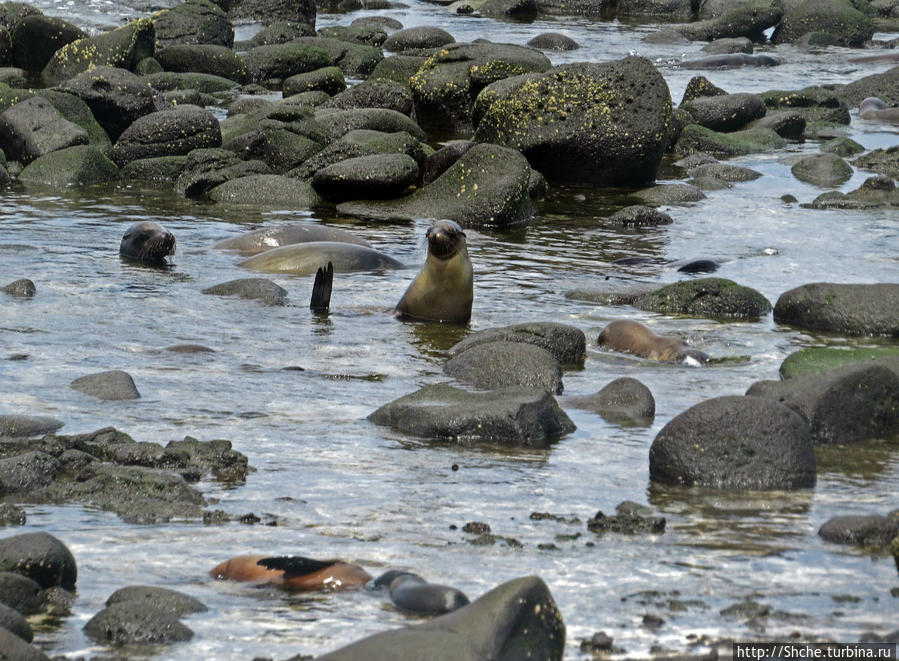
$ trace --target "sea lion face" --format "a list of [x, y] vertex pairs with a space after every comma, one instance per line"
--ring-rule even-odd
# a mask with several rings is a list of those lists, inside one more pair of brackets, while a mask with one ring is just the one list
[[120, 256], [126, 259], [153, 265], [161, 265], [166, 263], [165, 257], [175, 254], [176, 241], [173, 234], [165, 230], [157, 223], [150, 221], [145, 221], [131, 226], [124, 234], [120, 246]]
[[440, 220], [433, 223], [427, 231], [426, 236], [429, 246], [429, 254], [441, 260], [447, 260], [452, 258], [460, 249], [460, 244], [464, 246], [465, 240], [465, 234], [461, 227], [455, 222], [451, 220]]

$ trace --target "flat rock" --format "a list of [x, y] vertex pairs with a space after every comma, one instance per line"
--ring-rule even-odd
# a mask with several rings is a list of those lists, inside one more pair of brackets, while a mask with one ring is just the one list
[[118, 370], [111, 370], [81, 377], [73, 381], [70, 385], [76, 390], [103, 400], [129, 400], [141, 398], [137, 389], [132, 378], [128, 373]]
[[0, 415], [0, 437], [26, 437], [42, 435], [54, 432], [64, 426], [63, 422], [53, 418], [44, 416], [40, 416], [14, 415]]
[[859, 284], [811, 283], [797, 287], [781, 294], [774, 308], [774, 320], [778, 323], [787, 324], [807, 330], [855, 336], [886, 336], [899, 337], [899, 285], [894, 283]]
[[555, 356], [546, 350], [533, 344], [497, 340], [478, 344], [450, 358], [444, 366], [444, 372], [457, 380], [480, 389], [493, 389], [514, 386], [520, 386], [541, 389], [557, 394], [562, 392], [561, 366]]
[[450, 354], [455, 357], [473, 347], [486, 343], [498, 341], [509, 342], [521, 342], [535, 345], [551, 353], [563, 367], [582, 367], [586, 351], [586, 336], [579, 328], [555, 322], [530, 322], [483, 330], [468, 336], [450, 349]]

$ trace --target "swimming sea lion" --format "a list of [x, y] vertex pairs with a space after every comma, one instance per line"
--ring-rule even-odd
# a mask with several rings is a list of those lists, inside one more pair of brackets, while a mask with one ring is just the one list
[[419, 576], [409, 572], [398, 570], [389, 570], [377, 578], [373, 583], [375, 587], [387, 587], [392, 603], [399, 609], [406, 612], [423, 615], [440, 615], [451, 612], [470, 603], [466, 595], [457, 589], [447, 586], [429, 583]]
[[394, 310], [398, 318], [429, 321], [464, 323], [470, 320], [473, 297], [473, 271], [466, 244], [465, 233], [457, 223], [451, 220], [438, 220], [429, 227], [426, 235], [429, 246], [427, 259], [421, 271], [412, 282]]
[[373, 578], [361, 567], [336, 559], [325, 560], [321, 561], [299, 556], [288, 556], [244, 555], [232, 558], [216, 566], [209, 572], [216, 580], [230, 580], [271, 584], [291, 589], [308, 591], [319, 590], [340, 590], [364, 585]]
[[330, 241], [317, 241], [287, 245], [265, 251], [239, 262], [239, 266], [252, 270], [274, 273], [287, 273], [299, 275], [315, 274], [318, 268], [331, 261], [335, 273], [402, 268], [405, 266], [395, 259], [370, 247], [349, 243]]
[[899, 108], [893, 107], [887, 107], [885, 103], [880, 99], [876, 97], [867, 97], [861, 103], [859, 107], [859, 117], [868, 120], [877, 120], [896, 123], [899, 123]]
[[175, 254], [176, 241], [173, 234], [165, 230], [158, 224], [152, 221], [144, 221], [133, 225], [124, 233], [120, 246], [120, 256], [125, 259], [152, 265], [161, 265], [166, 264], [166, 257]]
[[677, 66], [688, 69], [710, 69], [752, 67], [777, 66], [781, 64], [780, 60], [774, 57], [763, 54], [732, 53], [728, 54], [713, 55], [680, 62]]
[[649, 359], [663, 361], [694, 361], [701, 364], [707, 363], [709, 359], [708, 355], [690, 347], [679, 338], [656, 335], [647, 327], [637, 322], [626, 320], [620, 320], [609, 323], [599, 335], [598, 343], [616, 350], [626, 352]]
[[370, 243], [342, 229], [309, 223], [289, 223], [250, 232], [228, 239], [217, 242], [212, 247], [216, 249], [230, 251], [247, 256], [254, 255], [275, 248], [287, 245], [317, 241], [331, 241], [356, 244], [370, 247]]

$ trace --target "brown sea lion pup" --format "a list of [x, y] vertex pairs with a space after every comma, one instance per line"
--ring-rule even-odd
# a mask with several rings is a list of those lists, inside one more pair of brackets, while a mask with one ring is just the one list
[[451, 220], [437, 220], [427, 229], [428, 253], [427, 259], [421, 271], [412, 282], [395, 308], [395, 316], [402, 319], [459, 323], [470, 321], [473, 296], [473, 270], [467, 249], [465, 233], [457, 223]]
[[294, 590], [309, 591], [322, 590], [333, 591], [362, 586], [373, 578], [365, 570], [358, 566], [338, 559], [319, 560], [298, 556], [243, 555], [234, 557], [214, 567], [209, 573], [217, 580], [229, 580], [277, 585]]
[[152, 221], [144, 221], [133, 225], [127, 229], [120, 243], [119, 255], [124, 259], [151, 265], [166, 265], [166, 257], [175, 254], [176, 242], [174, 235], [164, 229], [158, 224]]
[[635, 321], [621, 320], [609, 323], [599, 335], [598, 343], [618, 351], [628, 352], [641, 357], [662, 361], [681, 361], [692, 363], [704, 364], [708, 362], [709, 356], [702, 352], [691, 348], [679, 338], [655, 335], [649, 328]]

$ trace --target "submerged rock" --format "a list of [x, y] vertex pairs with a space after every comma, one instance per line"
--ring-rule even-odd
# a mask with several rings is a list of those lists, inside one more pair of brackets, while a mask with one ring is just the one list
[[856, 209], [889, 208], [899, 206], [899, 190], [891, 177], [879, 175], [868, 179], [857, 189], [845, 194], [839, 191], [829, 191], [818, 196], [808, 207], [816, 209]]
[[652, 424], [655, 412], [655, 401], [650, 389], [638, 380], [630, 377], [622, 377], [614, 380], [593, 395], [566, 398], [565, 403], [574, 407], [593, 411], [608, 421], [625, 426], [648, 426]]
[[619, 513], [611, 516], [605, 515], [602, 511], [598, 511], [595, 516], [587, 521], [587, 529], [591, 532], [600, 534], [610, 532], [630, 535], [651, 533], [658, 534], [665, 532], [666, 522], [665, 517], [649, 517], [634, 513]]
[[131, 376], [126, 372], [119, 370], [112, 370], [84, 376], [74, 380], [70, 385], [74, 389], [89, 395], [105, 400], [126, 400], [139, 399], [140, 395]]
[[805, 157], [793, 165], [791, 170], [796, 179], [819, 186], [837, 186], [849, 180], [853, 173], [852, 167], [836, 154], [826, 152]]
[[19, 298], [32, 298], [36, 293], [36, 288], [33, 282], [28, 279], [20, 279], [0, 288], [0, 290], [9, 295]]

